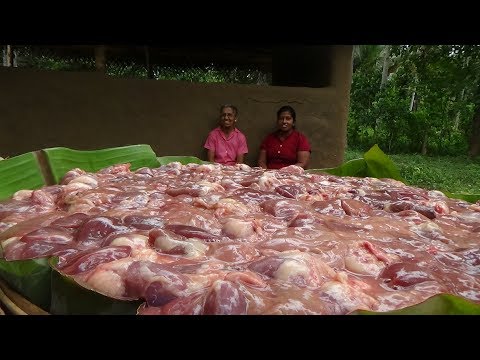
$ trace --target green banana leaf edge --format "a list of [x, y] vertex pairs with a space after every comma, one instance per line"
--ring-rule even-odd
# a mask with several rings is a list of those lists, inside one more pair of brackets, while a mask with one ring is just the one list
[[0, 161], [0, 200], [6, 199], [19, 190], [26, 189], [30, 189], [32, 190], [40, 188], [45, 185], [45, 182], [40, 168], [37, 162], [36, 157], [32, 151], [24, 154]]
[[448, 294], [440, 294], [432, 297], [419, 304], [392, 311], [384, 312], [374, 312], [362, 310], [358, 310], [350, 314], [353, 315], [480, 315], [480, 306], [470, 301], [463, 298]]
[[0, 276], [9, 284], [12, 289], [16, 291], [28, 300], [46, 311], [50, 309], [51, 291], [51, 269], [46, 258], [41, 258], [37, 259], [9, 261], [0, 258]]
[[56, 265], [58, 261], [58, 257], [52, 257], [49, 261], [51, 269], [51, 300], [50, 313], [56, 315], [135, 315], [139, 306], [144, 302], [140, 300], [130, 301], [119, 300], [109, 297], [87, 288], [79, 284], [71, 277], [62, 274], [57, 270]]
[[365, 177], [389, 178], [404, 182], [406, 181], [402, 178], [398, 169], [391, 159], [376, 145], [375, 145], [365, 153], [363, 158], [355, 159], [346, 162], [338, 167], [319, 169], [310, 169], [305, 171], [308, 173], [326, 173], [338, 176]]
[[192, 156], [164, 156], [160, 157], [157, 157], [158, 161], [161, 165], [166, 165], [173, 162], [179, 162], [183, 165], [186, 165], [190, 163], [199, 164], [210, 164], [210, 162], [204, 161], [196, 157]]
[[78, 168], [88, 172], [94, 172], [115, 164], [127, 163], [131, 164], [130, 170], [134, 171], [139, 168], [144, 167], [156, 168], [160, 166], [156, 155], [150, 146], [145, 144], [88, 151], [78, 150], [61, 147], [44, 149], [43, 151], [47, 158], [55, 183], [59, 183], [65, 174], [71, 169]]

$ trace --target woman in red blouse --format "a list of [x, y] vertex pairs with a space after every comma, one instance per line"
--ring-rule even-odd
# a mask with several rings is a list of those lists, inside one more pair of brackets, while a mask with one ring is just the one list
[[295, 129], [296, 115], [295, 111], [292, 107], [287, 105], [280, 108], [277, 112], [277, 124], [278, 130], [270, 134], [265, 138], [260, 147], [260, 152], [258, 162], [259, 166], [266, 169], [279, 169], [291, 165], [296, 165], [306, 169], [310, 158], [311, 148], [306, 136], [296, 130]]

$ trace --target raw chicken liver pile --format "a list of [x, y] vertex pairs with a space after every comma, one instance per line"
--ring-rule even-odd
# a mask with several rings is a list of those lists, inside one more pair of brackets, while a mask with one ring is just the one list
[[156, 169], [142, 168], [132, 173], [127, 164], [113, 166], [92, 174], [75, 168], [66, 174], [61, 184], [36, 190], [20, 190], [9, 200], [0, 202], [0, 239], [4, 259], [12, 260], [59, 256], [58, 271], [76, 280], [80, 285], [116, 299], [143, 299], [138, 314], [346, 314], [358, 309], [388, 311], [416, 304], [438, 293], [449, 293], [480, 303], [480, 205], [447, 198], [441, 193], [407, 186], [398, 181], [386, 179], [342, 177], [307, 173], [295, 165], [274, 172], [239, 164], [233, 167], [172, 163]]

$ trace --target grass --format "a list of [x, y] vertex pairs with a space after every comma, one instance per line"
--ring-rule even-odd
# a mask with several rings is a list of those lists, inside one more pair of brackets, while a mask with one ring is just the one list
[[[389, 156], [397, 166], [402, 176], [409, 185], [421, 187], [427, 189], [432, 189], [444, 191], [449, 191], [455, 193], [480, 194], [480, 158], [475, 159], [471, 159], [466, 156], [453, 157], [451, 156], [440, 156], [434, 157], [424, 156], [417, 154], [393, 154]], [[363, 157], [363, 152], [355, 150], [347, 150], [345, 154], [345, 161], [356, 158]]]

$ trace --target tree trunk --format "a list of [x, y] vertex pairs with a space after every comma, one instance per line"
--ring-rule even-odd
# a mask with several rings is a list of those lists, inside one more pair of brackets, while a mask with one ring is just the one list
[[[387, 81], [388, 77], [388, 72], [390, 65], [390, 58], [389, 60], [390, 52], [390, 46], [386, 45], [383, 50], [383, 62], [382, 77], [380, 87], [381, 90], [385, 85]], [[375, 130], [376, 132], [380, 124], [379, 118], [377, 118], [375, 122]]]
[[386, 84], [388, 77], [388, 73], [390, 65], [390, 46], [386, 45], [384, 49], [383, 58], [383, 63], [382, 76], [380, 88], [382, 89]]
[[[459, 110], [458, 109], [456, 116], [454, 120], [454, 124], [453, 128], [454, 130], [458, 130], [460, 122], [460, 115], [461, 111]], [[465, 88], [463, 88], [460, 97], [460, 101], [463, 101], [465, 92]]]
[[427, 153], [427, 149], [428, 135], [426, 132], [424, 138], [422, 145], [421, 153], [422, 155], [426, 155]]
[[474, 114], [472, 124], [472, 129], [470, 139], [469, 154], [472, 158], [473, 157], [480, 155], [480, 104], [477, 104]]
[[409, 111], [410, 109], [410, 112], [418, 110], [417, 109], [417, 100], [416, 91], [414, 90], [412, 94], [412, 96]]

